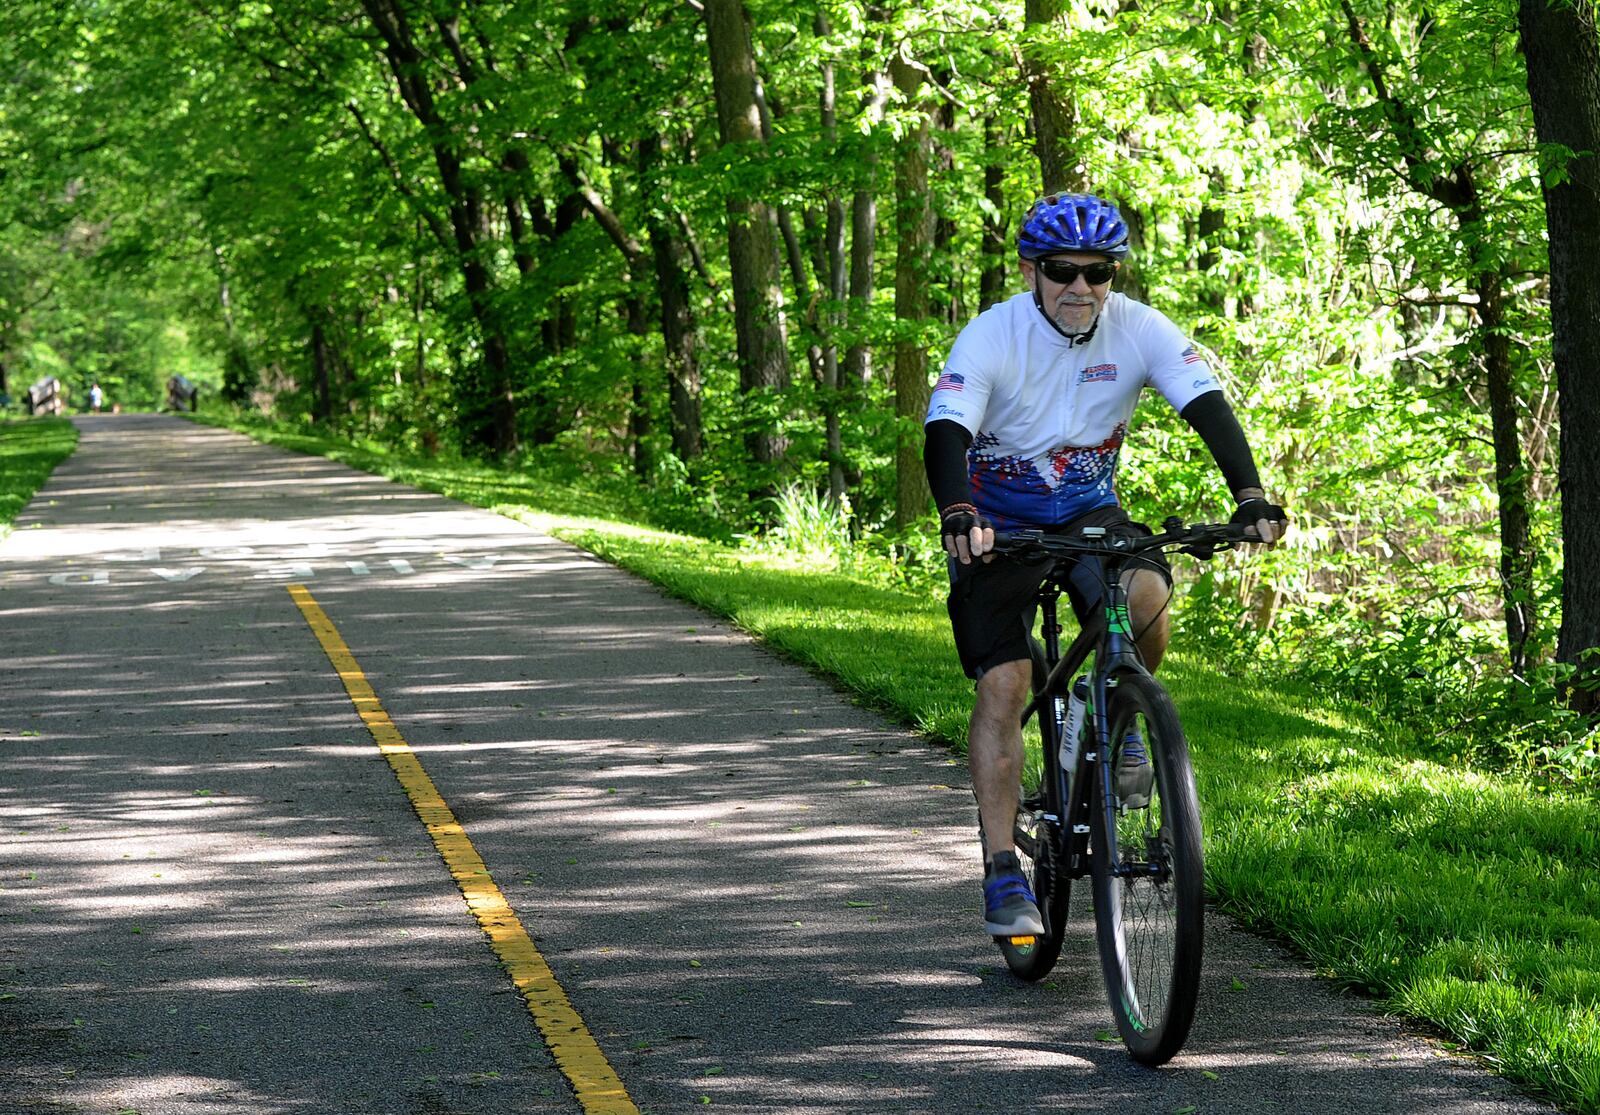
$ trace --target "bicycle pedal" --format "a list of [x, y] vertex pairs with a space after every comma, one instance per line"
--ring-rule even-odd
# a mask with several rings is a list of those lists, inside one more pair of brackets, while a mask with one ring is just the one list
[[1008, 943], [1014, 947], [1021, 948], [1034, 946], [1037, 942], [1036, 936], [1032, 935], [1014, 936], [1008, 938]]

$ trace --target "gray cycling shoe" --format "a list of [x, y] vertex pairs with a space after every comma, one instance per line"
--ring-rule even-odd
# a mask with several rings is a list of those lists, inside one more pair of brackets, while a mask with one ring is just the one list
[[1129, 732], [1123, 744], [1118, 770], [1118, 796], [1123, 809], [1140, 809], [1148, 807], [1154, 780], [1154, 770], [1149, 758], [1145, 744], [1138, 730], [1134, 729]]
[[1020, 862], [1014, 852], [1001, 852], [996, 854], [987, 869], [984, 883], [986, 931], [993, 936], [1004, 937], [1039, 935], [1044, 933], [1042, 918], [1027, 879], [1023, 875]]

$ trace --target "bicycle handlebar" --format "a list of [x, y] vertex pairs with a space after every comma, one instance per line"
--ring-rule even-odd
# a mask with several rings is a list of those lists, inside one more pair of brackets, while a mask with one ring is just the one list
[[1108, 533], [1100, 527], [1101, 534], [1092, 536], [1081, 533], [1072, 535], [1052, 534], [1035, 529], [1004, 532], [996, 531], [994, 551], [1004, 553], [1041, 553], [1056, 557], [1070, 557], [1088, 554], [1103, 555], [1132, 555], [1151, 550], [1177, 547], [1180, 551], [1204, 560], [1213, 557], [1216, 551], [1234, 548], [1238, 543], [1255, 540], [1244, 523], [1185, 524], [1175, 515], [1163, 521], [1163, 532], [1147, 536]]

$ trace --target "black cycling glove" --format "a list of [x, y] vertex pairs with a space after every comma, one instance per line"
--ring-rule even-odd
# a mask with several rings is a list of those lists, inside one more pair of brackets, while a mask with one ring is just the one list
[[975, 506], [969, 503], [955, 503], [941, 509], [941, 546], [949, 553], [956, 552], [950, 542], [955, 539], [966, 539], [970, 545], [971, 531], [976, 527], [990, 527], [992, 524], [978, 512]]
[[1234, 524], [1240, 524], [1253, 527], [1261, 520], [1287, 525], [1288, 517], [1283, 507], [1273, 504], [1261, 497], [1253, 497], [1240, 502], [1230, 521]]

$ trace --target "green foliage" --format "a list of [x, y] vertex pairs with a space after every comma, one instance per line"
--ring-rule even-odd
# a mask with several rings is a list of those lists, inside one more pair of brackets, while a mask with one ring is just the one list
[[[46, 4], [24, 4], [6, 63], [40, 108], [0, 132], [15, 164], [0, 197], [24, 222], [7, 230], [10, 270], [0, 269], [1, 344], [17, 377], [51, 369], [80, 393], [97, 374], [117, 401], [149, 406], [173, 369], [291, 421], [424, 452], [472, 452], [486, 427], [484, 329], [502, 330], [513, 360], [517, 429], [529, 461], [571, 455], [589, 472], [646, 475], [672, 525], [718, 533], [748, 530], [769, 512], [748, 493], [824, 481], [823, 397], [811, 375], [756, 405], [740, 390], [723, 235], [729, 198], [756, 197], [788, 207], [803, 261], [786, 294], [796, 367], [824, 339], [873, 345], [878, 375], [844, 393], [842, 439], [855, 532], [867, 552], [906, 554], [926, 544], [877, 537], [894, 512], [896, 423], [886, 370], [894, 340], [918, 336], [937, 361], [974, 305], [982, 222], [1000, 211], [982, 191], [982, 166], [996, 164], [1012, 212], [1037, 190], [1026, 89], [1013, 74], [1019, 50], [1059, 73], [1097, 73], [1096, 94], [1073, 102], [1086, 177], [1127, 204], [1142, 231], [1133, 274], [1146, 296], [1204, 341], [1244, 416], [1270, 489], [1296, 512], [1297, 542], [1260, 566], [1221, 568], [1213, 588], [1280, 627], [1267, 645], [1306, 651], [1319, 625], [1359, 663], [1372, 631], [1415, 611], [1463, 620], [1441, 657], [1493, 672], [1497, 506], [1470, 289], [1475, 268], [1502, 265], [1517, 283], [1509, 304], [1542, 583], [1556, 577], [1551, 374], [1537, 165], [1510, 8], [1466, 0], [1426, 9], [1351, 7], [1369, 42], [1360, 47], [1341, 8], [1323, 4], [1218, 9], [1202, 19], [1186, 5], [1069, 6], [1060, 24], [1027, 27], [1014, 1], [892, 5], [878, 24], [855, 2], [804, 7], [752, 4], [755, 53], [769, 99], [771, 140], [758, 150], [723, 149], [716, 137], [701, 30], [682, 6], [658, 0], [628, 15], [586, 4], [556, 12], [492, 3], [463, 9], [462, 55], [428, 54], [444, 134], [409, 115], [389, 73], [336, 5], [310, 4], [293, 24], [268, 5], [94, 4], [58, 20]], [[894, 321], [888, 169], [896, 140], [929, 108], [889, 90], [881, 121], [867, 109], [883, 86], [868, 79], [902, 48], [924, 58], [954, 109], [931, 182], [950, 240], [926, 264], [947, 315], [924, 323]], [[687, 276], [699, 360], [702, 454], [674, 460], [656, 290], [647, 257], [630, 266], [573, 190], [584, 183], [648, 255], [654, 229], [677, 230], [704, 264]], [[1122, 497], [1142, 518], [1214, 516], [1227, 498], [1193, 436], [1172, 414], [1142, 409], [1122, 466]], [[824, 205], [867, 189], [880, 199], [875, 294], [867, 304], [838, 303], [824, 289]], [[491, 292], [482, 315], [471, 309], [451, 243], [452, 196], [436, 165], [439, 142], [456, 152], [481, 208]], [[783, 470], [758, 476], [744, 448], [750, 426], [779, 426], [791, 449]], [[1453, 212], [1429, 191], [1465, 167], [1475, 176], [1475, 210]], [[818, 107], [825, 67], [832, 67], [839, 120], [825, 130]], [[638, 145], [659, 142], [663, 151], [647, 167]], [[507, 195], [526, 227], [513, 239]]]
[[[1588, 780], [1586, 733], [1560, 711], [1560, 675], [1546, 664], [1561, 605], [1555, 409], [1540, 181], [1570, 154], [1534, 144], [1512, 6], [1468, 0], [1436, 4], [1068, 4], [1055, 24], [1028, 24], [1020, 1], [747, 3], [767, 111], [765, 143], [722, 146], [703, 24], [682, 2], [401, 6], [460, 19], [454, 42], [432, 17], [411, 20], [417, 61], [394, 69], [367, 10], [320, 0], [286, 12], [259, 0], [58, 5], [18, 0], [0, 66], [30, 110], [0, 117], [0, 362], [12, 382], [56, 373], [79, 401], [94, 376], [124, 405], [153, 406], [172, 371], [317, 438], [345, 438], [452, 466], [494, 456], [497, 407], [512, 410], [518, 473], [554, 477], [661, 528], [800, 551], [879, 584], [938, 594], [943, 561], [929, 532], [893, 534], [898, 444], [916, 433], [894, 416], [893, 345], [925, 344], [933, 371], [977, 306], [985, 221], [1014, 218], [1041, 186], [1023, 57], [1059, 76], [1095, 75], [1092, 95], [1073, 85], [1071, 155], [1090, 184], [1121, 201], [1139, 233], [1127, 281], [1203, 344], [1245, 423], [1268, 488], [1295, 516], [1289, 543], [1257, 561], [1219, 560], [1178, 615], [1184, 638], [1241, 662], [1350, 687], [1423, 733], [1430, 756], [1557, 780]], [[1479, 276], [1499, 274], [1532, 529], [1534, 631], [1527, 677], [1509, 678]], [[731, 204], [754, 198], [783, 209], [799, 260], [781, 279], [794, 378], [788, 388], [752, 393], [742, 387], [726, 234]], [[1226, 515], [1229, 494], [1187, 425], [1154, 400], [1136, 414], [1119, 472], [1120, 496], [1139, 519]], [[919, 266], [938, 310], [924, 321], [895, 319], [893, 173], [898, 141], [935, 115], [930, 188], [941, 238]], [[837, 297], [827, 235], [861, 198], [877, 204], [871, 296]], [[685, 344], [669, 352], [659, 261], [680, 271]], [[873, 372], [824, 388], [828, 347], [866, 346]], [[672, 376], [697, 406], [698, 453], [673, 440]], [[924, 65], [931, 82], [909, 99], [883, 78], [897, 55]], [[785, 440], [787, 457], [758, 468], [747, 449], [752, 431]], [[849, 533], [823, 499], [833, 468], [848, 482]], [[839, 420], [839, 460], [828, 460], [828, 414]], [[507, 383], [493, 382], [495, 346], [506, 350]], [[835, 119], [821, 106], [831, 74]]]
[[830, 504], [809, 485], [791, 484], [774, 499], [773, 524], [764, 539], [773, 547], [834, 568], [851, 548], [848, 505], [841, 507]]

